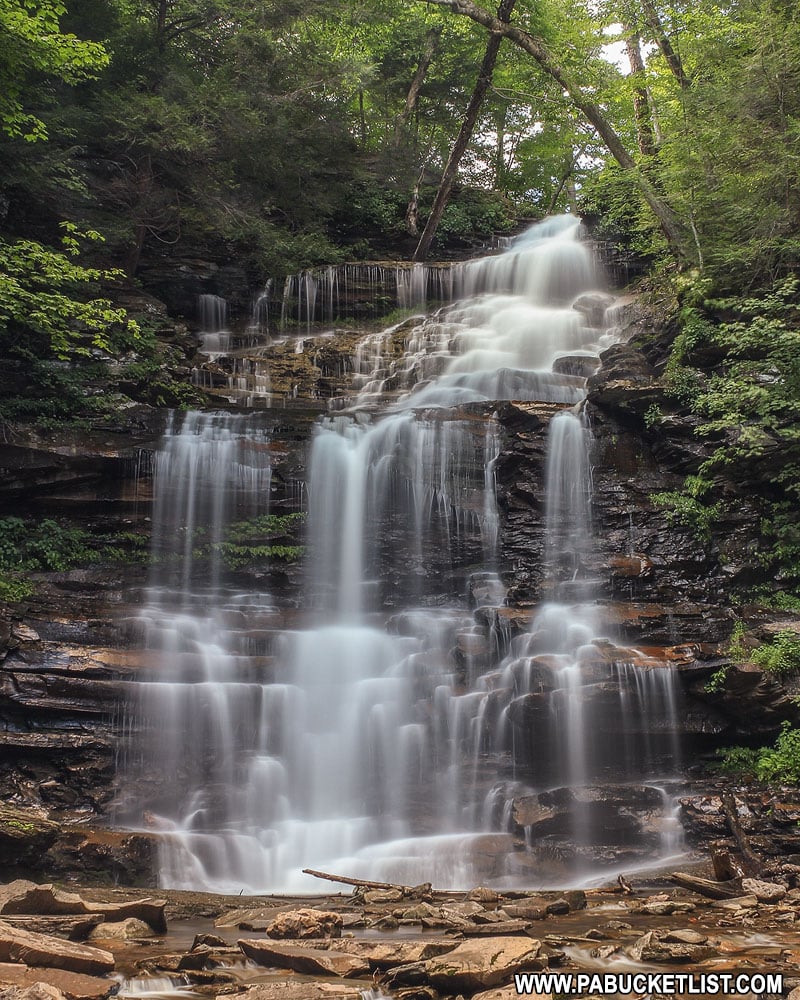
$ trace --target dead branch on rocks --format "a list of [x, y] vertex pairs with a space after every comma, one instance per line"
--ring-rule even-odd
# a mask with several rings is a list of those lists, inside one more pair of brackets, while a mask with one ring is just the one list
[[418, 898], [432, 893], [432, 887], [430, 883], [424, 883], [417, 886], [410, 886], [360, 879], [328, 873], [310, 869], [303, 869], [303, 873], [308, 874], [314, 877], [353, 886], [360, 889], [366, 889], [382, 891], [399, 891], [407, 898]]
[[704, 896], [716, 899], [728, 899], [742, 895], [741, 881], [737, 879], [719, 882], [680, 872], [672, 872], [670, 878], [682, 887], [690, 889]]
[[751, 848], [748, 837], [743, 828], [737, 811], [735, 798], [730, 791], [724, 791], [721, 796], [722, 807], [729, 827], [738, 847], [747, 875], [754, 876], [760, 874], [764, 864]]

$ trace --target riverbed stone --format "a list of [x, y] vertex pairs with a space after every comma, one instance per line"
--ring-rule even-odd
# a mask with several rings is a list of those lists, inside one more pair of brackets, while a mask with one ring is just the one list
[[517, 971], [535, 971], [545, 967], [546, 961], [540, 957], [541, 941], [527, 938], [507, 937], [497, 937], [486, 939], [471, 939], [456, 947], [453, 951], [425, 963], [426, 976], [431, 985], [444, 992], [453, 994], [462, 991], [471, 993], [502, 985], [510, 981]]
[[133, 917], [130, 917], [120, 921], [103, 922], [93, 929], [88, 940], [98, 941], [103, 940], [125, 941], [153, 937], [154, 932], [148, 923]]
[[49, 936], [25, 931], [0, 921], [0, 962], [15, 962], [46, 967], [53, 967], [91, 975], [103, 974], [112, 971], [115, 965], [114, 956], [107, 951]]
[[339, 951], [317, 949], [296, 944], [258, 939], [240, 939], [237, 943], [242, 952], [253, 961], [260, 965], [289, 969], [296, 972], [311, 975], [336, 976], [344, 978], [356, 978], [370, 974], [369, 964], [364, 958]]
[[302, 908], [279, 914], [267, 927], [266, 932], [270, 938], [283, 940], [288, 939], [297, 940], [309, 938], [337, 938], [341, 936], [343, 923], [341, 915], [335, 912], [318, 910], [311, 908]]
[[[0, 995], [4, 987], [14, 987], [22, 993], [39, 983], [46, 983], [58, 990], [69, 1000], [103, 1000], [111, 994], [117, 984], [111, 979], [104, 978], [50, 968], [31, 968], [24, 964], [9, 964], [1, 963], [0, 968]], [[26, 1000], [34, 1000], [29, 996]]]
[[746, 893], [754, 895], [759, 902], [764, 903], [776, 903], [783, 899], [787, 894], [786, 887], [778, 883], [770, 882], [753, 878], [746, 878], [742, 880], [742, 888]]

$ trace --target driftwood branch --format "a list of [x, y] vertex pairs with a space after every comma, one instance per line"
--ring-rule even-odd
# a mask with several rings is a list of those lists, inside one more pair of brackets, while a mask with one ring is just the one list
[[303, 873], [317, 878], [340, 883], [364, 889], [399, 891], [405, 896], [418, 896], [432, 892], [431, 883], [426, 883], [416, 886], [409, 886], [361, 879], [333, 874], [310, 869], [303, 869]]
[[741, 882], [737, 879], [721, 882], [706, 879], [686, 873], [674, 872], [669, 877], [675, 882], [682, 887], [690, 889], [704, 896], [716, 899], [725, 899], [737, 897], [742, 894]]

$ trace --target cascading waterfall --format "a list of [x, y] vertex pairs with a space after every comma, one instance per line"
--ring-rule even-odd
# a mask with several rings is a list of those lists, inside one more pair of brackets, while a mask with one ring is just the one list
[[[192, 415], [166, 435], [155, 480], [155, 581], [143, 619], [160, 675], [145, 686], [144, 718], [158, 739], [130, 763], [130, 812], [163, 832], [163, 885], [229, 891], [315, 890], [303, 866], [381, 880], [464, 888], [482, 882], [540, 884], [571, 880], [607, 860], [609, 817], [625, 816], [631, 795], [658, 827], [666, 795], [654, 781], [670, 751], [678, 703], [672, 671], [643, 654], [597, 639], [602, 621], [592, 593], [591, 469], [588, 431], [577, 407], [583, 397], [583, 378], [552, 370], [564, 356], [593, 358], [613, 337], [606, 327], [589, 324], [572, 302], [597, 284], [576, 220], [566, 216], [535, 227], [498, 256], [447, 269], [458, 302], [364, 339], [354, 354], [354, 396], [315, 427], [310, 459], [306, 613], [300, 628], [282, 631], [267, 662], [245, 649], [246, 623], [270, 619], [268, 597], [233, 593], [213, 555], [197, 576], [196, 536], [210, 552], [224, 552], [224, 525], [247, 502], [255, 514], [265, 509], [269, 490], [269, 450], [262, 431], [246, 418]], [[493, 402], [502, 399], [545, 401], [551, 413], [545, 493], [549, 590], [527, 634], [512, 641], [499, 663], [474, 615], [475, 607], [488, 614], [504, 601], [497, 557], [500, 522], [493, 477], [501, 440]], [[327, 274], [325, 281], [286, 290], [303, 302], [299, 318], [311, 324], [320, 294], [333, 310], [346, 273]], [[655, 858], [671, 839], [632, 823], [616, 830], [617, 840]], [[417, 297], [425, 272], [409, 271], [409, 295]], [[163, 570], [177, 582], [171, 595], [158, 583]]]

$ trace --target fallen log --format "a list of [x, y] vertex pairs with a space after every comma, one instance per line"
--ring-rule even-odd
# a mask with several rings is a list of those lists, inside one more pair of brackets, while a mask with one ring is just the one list
[[303, 873], [318, 878], [353, 886], [357, 888], [384, 891], [398, 891], [411, 898], [415, 898], [432, 893], [432, 887], [430, 883], [424, 883], [417, 886], [409, 886], [361, 879], [333, 874], [310, 869], [303, 869]]
[[716, 899], [727, 899], [741, 896], [743, 892], [740, 879], [734, 879], [723, 882], [719, 882], [680, 872], [674, 872], [669, 875], [672, 880], [682, 887], [690, 889], [704, 896]]

